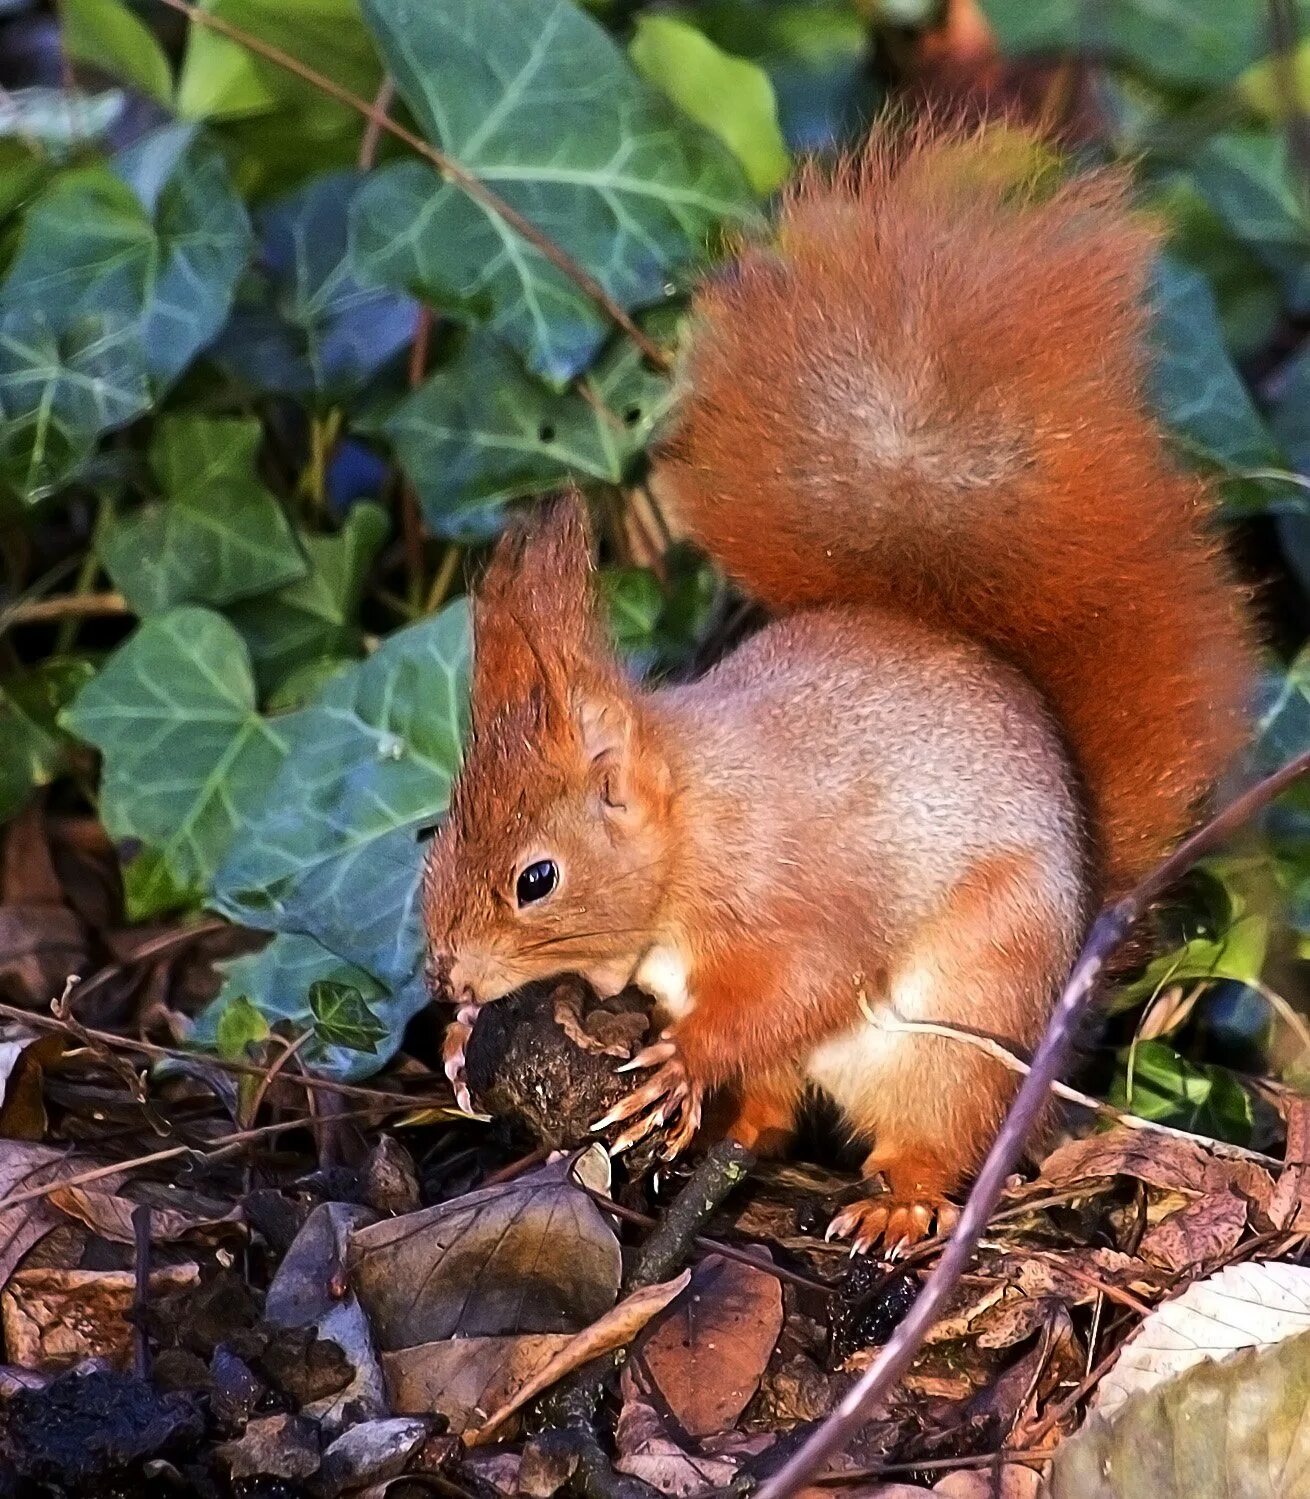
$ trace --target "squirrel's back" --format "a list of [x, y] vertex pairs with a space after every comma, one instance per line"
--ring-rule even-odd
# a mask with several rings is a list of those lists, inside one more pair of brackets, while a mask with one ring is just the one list
[[827, 175], [809, 171], [789, 194], [773, 241], [746, 249], [732, 269], [701, 291], [681, 405], [657, 464], [657, 488], [688, 532], [761, 600], [777, 609], [843, 603], [904, 612], [973, 637], [1020, 666], [1051, 703], [1083, 778], [1108, 890], [1119, 892], [1162, 857], [1241, 740], [1252, 661], [1242, 599], [1211, 533], [1207, 484], [1172, 464], [1144, 393], [1143, 296], [1156, 234], [1128, 209], [1126, 180], [1117, 172], [1083, 174], [1048, 192], [1016, 185], [1003, 149], [1016, 135], [926, 130], [900, 137], [882, 132], [858, 159]]

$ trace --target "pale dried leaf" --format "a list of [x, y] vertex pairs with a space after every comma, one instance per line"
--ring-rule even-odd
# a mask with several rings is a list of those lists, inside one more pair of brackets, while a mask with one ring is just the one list
[[1224, 1260], [1237, 1246], [1247, 1228], [1248, 1202], [1232, 1189], [1223, 1189], [1204, 1196], [1152, 1226], [1141, 1240], [1140, 1251], [1143, 1257], [1170, 1270], [1182, 1271]]
[[615, 1469], [642, 1480], [661, 1492], [681, 1499], [690, 1494], [727, 1487], [736, 1475], [739, 1465], [733, 1458], [692, 1453], [678, 1443], [667, 1430], [654, 1408], [642, 1398], [626, 1398], [617, 1423]]
[[1310, 1231], [1310, 1099], [1289, 1095], [1284, 1104], [1287, 1143], [1285, 1153], [1285, 1166], [1279, 1177], [1268, 1208], [1268, 1215], [1273, 1227], [1281, 1231], [1298, 1232]]
[[566, 1178], [567, 1161], [561, 1160], [530, 1176], [468, 1194], [444, 1204], [360, 1229], [351, 1236], [350, 1261], [353, 1281], [383, 1349], [398, 1350], [454, 1337], [503, 1336], [524, 1333], [572, 1333], [604, 1316], [617, 1299], [621, 1268], [618, 1240], [597, 1204]]
[[538, 1394], [584, 1363], [629, 1343], [653, 1317], [685, 1290], [692, 1278], [690, 1271], [685, 1271], [673, 1280], [649, 1286], [634, 1292], [596, 1322], [575, 1336], [542, 1368], [519, 1388], [478, 1428], [465, 1432], [465, 1440], [470, 1446], [486, 1441], [510, 1416]]
[[505, 1404], [514, 1392], [544, 1369], [574, 1338], [568, 1334], [527, 1334], [522, 1336], [446, 1339], [382, 1354], [382, 1364], [391, 1404], [396, 1413], [413, 1415], [438, 1414], [448, 1417], [451, 1432], [458, 1434], [483, 1423], [488, 1415]]
[[624, 1375], [625, 1396], [635, 1394], [637, 1387], [653, 1390], [686, 1433], [699, 1437], [721, 1432], [734, 1423], [757, 1390], [783, 1324], [782, 1289], [776, 1277], [735, 1260], [710, 1254], [696, 1267], [689, 1288], [655, 1321], [638, 1343]]
[[[79, 1221], [99, 1235], [114, 1242], [130, 1244], [135, 1242], [132, 1214], [137, 1204], [117, 1195], [88, 1188], [60, 1187], [51, 1193], [49, 1201], [55, 1208]], [[241, 1210], [237, 1208], [220, 1218], [202, 1219], [176, 1209], [152, 1208], [150, 1218], [151, 1240], [159, 1243], [172, 1242], [191, 1234], [201, 1234], [241, 1221]]]
[[934, 1484], [932, 1492], [949, 1496], [949, 1499], [1037, 1499], [1041, 1485], [1040, 1475], [1036, 1470], [1019, 1464], [1004, 1464], [997, 1470], [991, 1468], [962, 1470], [950, 1473]]
[[1310, 1268], [1286, 1263], [1261, 1262], [1230, 1266], [1188, 1287], [1180, 1296], [1159, 1306], [1126, 1343], [1117, 1362], [1099, 1386], [1092, 1409], [1112, 1416], [1129, 1396], [1145, 1392], [1199, 1363], [1218, 1359], [1242, 1348], [1268, 1346], [1310, 1330]]
[[[1128, 1396], [1118, 1404], [1113, 1417], [1094, 1413], [1081, 1430], [1056, 1448], [1049, 1486], [1050, 1499], [1195, 1499], [1201, 1496], [1240, 1496], [1244, 1499], [1302, 1499], [1310, 1489], [1310, 1332], [1299, 1332], [1271, 1345], [1249, 1347], [1217, 1362], [1207, 1360]], [[1260, 1317], [1271, 1310], [1263, 1305], [1227, 1298], [1245, 1317], [1253, 1306]], [[1309, 1272], [1298, 1266], [1251, 1267]]]
[[[0, 1139], [0, 1202], [13, 1195], [61, 1179], [70, 1177], [87, 1168], [88, 1161], [69, 1152], [41, 1145]], [[6, 1283], [17, 1265], [38, 1241], [65, 1220], [45, 1199], [37, 1198], [9, 1208], [0, 1208], [0, 1288]], [[111, 1177], [105, 1183], [112, 1188], [115, 1178]]]

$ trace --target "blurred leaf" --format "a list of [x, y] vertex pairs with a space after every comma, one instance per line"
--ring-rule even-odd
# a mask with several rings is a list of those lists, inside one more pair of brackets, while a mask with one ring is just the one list
[[1175, 951], [1163, 954], [1152, 961], [1140, 978], [1116, 991], [1110, 1009], [1115, 1012], [1130, 1008], [1151, 997], [1169, 984], [1227, 980], [1252, 986], [1259, 984], [1270, 939], [1271, 919], [1266, 915], [1252, 913], [1240, 918], [1225, 927], [1217, 937], [1195, 937]]
[[58, 0], [62, 19], [61, 40], [64, 53], [71, 62], [81, 63], [126, 82], [167, 107], [172, 95], [172, 76], [167, 58], [154, 34], [123, 0]]
[[27, 671], [0, 682], [0, 823], [9, 818], [26, 800], [34, 788], [48, 784], [63, 767], [67, 756], [67, 738], [58, 726], [59, 713], [94, 673], [87, 661], [63, 655], [42, 661]]
[[241, 602], [229, 611], [229, 617], [241, 632], [251, 653], [257, 680], [265, 691], [284, 690], [292, 675], [321, 661], [333, 662], [359, 654], [362, 644], [356, 617], [367, 571], [389, 530], [388, 516], [379, 506], [361, 502], [351, 507], [338, 535], [312, 535], [302, 541], [308, 562], [308, 575], [266, 595]]
[[316, 1037], [323, 1045], [341, 1047], [354, 1051], [377, 1055], [379, 1042], [386, 1036], [386, 1026], [368, 1006], [358, 987], [335, 980], [319, 979], [309, 985], [308, 1000]]
[[[354, 162], [363, 126], [357, 112], [323, 95], [318, 89], [216, 32], [194, 24], [189, 31], [177, 87], [177, 112], [183, 119], [217, 121], [232, 144], [237, 180], [244, 191], [282, 191], [316, 173]], [[206, 10], [285, 52], [364, 99], [375, 96], [382, 74], [375, 48], [360, 16], [358, 0], [210, 0]]]
[[1252, 468], [1284, 468], [1284, 461], [1225, 350], [1213, 295], [1207, 283], [1194, 271], [1166, 258], [1157, 264], [1154, 286], [1155, 321], [1153, 325], [1154, 363], [1150, 387], [1160, 416], [1183, 438], [1189, 450], [1220, 468], [1239, 471]]
[[1286, 58], [1267, 57], [1247, 68], [1236, 81], [1235, 92], [1244, 104], [1255, 113], [1272, 123], [1283, 124], [1289, 116], [1310, 107], [1310, 40], [1301, 40], [1295, 49], [1289, 71]]
[[635, 67], [647, 81], [666, 93], [683, 112], [718, 136], [741, 163], [755, 191], [763, 196], [778, 187], [790, 170], [790, 158], [780, 130], [773, 88], [767, 74], [755, 65], [724, 52], [694, 27], [664, 14], [640, 15], [629, 51]]
[[1057, 1447], [1049, 1487], [1051, 1499], [1136, 1499], [1147, 1493], [1154, 1499], [1198, 1499], [1199, 1495], [1240, 1494], [1246, 1499], [1301, 1499], [1310, 1462], [1310, 1424], [1304, 1417], [1310, 1398], [1310, 1334], [1302, 1333], [1262, 1350], [1249, 1349], [1216, 1363], [1204, 1363], [1148, 1392], [1128, 1399], [1113, 1420], [1094, 1414], [1083, 1429]]
[[604, 569], [598, 576], [600, 591], [608, 613], [611, 633], [617, 647], [625, 654], [639, 653], [649, 648], [664, 605], [664, 598], [657, 579], [649, 569], [639, 568]]
[[205, 894], [236, 832], [249, 825], [283, 759], [295, 720], [266, 721], [256, 710], [249, 656], [235, 628], [220, 616], [198, 607], [184, 606], [146, 620], [109, 659], [97, 677], [82, 690], [62, 720], [71, 731], [103, 752], [99, 813], [112, 839], [143, 850], [126, 860], [124, 874], [129, 915], [136, 920]]
[[160, 418], [151, 445], [151, 463], [165, 497], [113, 521], [101, 541], [100, 556], [114, 583], [137, 615], [155, 613], [189, 601], [219, 606], [305, 578], [309, 568], [281, 505], [256, 477], [256, 456], [263, 434], [257, 419], [211, 419], [187, 414]]
[[[426, 135], [580, 263], [625, 308], [643, 307], [665, 299], [670, 279], [696, 256], [721, 220], [741, 221], [752, 214], [752, 197], [738, 165], [718, 140], [683, 118], [637, 77], [600, 25], [566, 0], [447, 0], [420, 8], [401, 0], [365, 0], [365, 14], [400, 92]], [[470, 307], [489, 317], [493, 329], [522, 352], [533, 369], [558, 385], [585, 369], [610, 330], [609, 320], [577, 285], [494, 213], [417, 161], [376, 172], [357, 197], [352, 227], [356, 269], [372, 281], [420, 292], [439, 305]]]
[[[389, 997], [386, 988], [367, 973], [337, 956], [308, 936], [280, 933], [259, 952], [218, 964], [225, 977], [218, 998], [200, 1017], [190, 1039], [194, 1045], [215, 1045], [228, 1006], [243, 1000], [253, 1005], [270, 1024], [287, 1023], [296, 1035], [314, 1027], [309, 997], [312, 986], [324, 982], [347, 986], [361, 996], [383, 1027], [383, 1045], [372, 1055], [341, 1047], [328, 1047], [314, 1054], [314, 1071], [343, 1079], [356, 1079], [373, 1071], [392, 1055], [400, 1042], [405, 1025], [418, 1006], [401, 1004]], [[427, 992], [420, 989], [405, 996], [410, 1002], [421, 993], [423, 1003]]]
[[258, 220], [261, 247], [258, 273], [250, 278], [215, 356], [236, 378], [257, 391], [315, 397], [319, 404], [330, 404], [358, 393], [368, 381], [410, 345], [417, 329], [418, 305], [406, 296], [361, 285], [351, 272], [347, 256], [347, 215], [364, 174], [340, 171], [316, 178], [308, 187], [263, 211]]
[[1298, 167], [1291, 159], [1285, 136], [1247, 131], [1214, 135], [1189, 163], [1191, 177], [1239, 241], [1249, 247], [1256, 259], [1279, 277], [1290, 305], [1301, 312], [1310, 307], [1310, 201]]
[[1232, 1074], [1217, 1067], [1193, 1065], [1160, 1040], [1144, 1041], [1119, 1053], [1119, 1067], [1108, 1097], [1113, 1105], [1136, 1115], [1213, 1138], [1244, 1144], [1250, 1141], [1253, 1116], [1251, 1100]]
[[383, 426], [421, 499], [429, 525], [439, 533], [462, 514], [485, 501], [542, 492], [569, 476], [619, 482], [626, 465], [640, 450], [670, 398], [669, 382], [649, 369], [636, 348], [624, 339], [606, 356], [589, 378], [592, 401], [577, 391], [557, 395], [526, 373], [513, 355], [483, 331], [469, 336], [459, 353], [399, 405]]
[[237, 277], [249, 251], [250, 231], [244, 208], [234, 192], [221, 159], [209, 148], [194, 144], [186, 127], [169, 126], [145, 139], [116, 159], [115, 170], [96, 165], [68, 171], [53, 183], [28, 212], [17, 255], [4, 285], [5, 302], [38, 310], [63, 323], [80, 315], [114, 316], [136, 329], [153, 378], [165, 384], [172, 381], [214, 337], [228, 313]]
[[238, 995], [227, 1002], [217, 1022], [215, 1038], [217, 1054], [226, 1061], [242, 1060], [248, 1056], [250, 1047], [266, 1040], [271, 1033], [268, 1021], [245, 995]]
[[1303, 475], [1310, 476], [1310, 344], [1306, 344], [1280, 375], [1279, 388], [1271, 418], [1273, 430], [1278, 440], [1285, 449], [1294, 468]]
[[91, 454], [98, 436], [128, 422], [148, 407], [149, 395], [145, 358], [136, 327], [109, 313], [68, 321], [56, 320], [24, 307], [0, 311], [0, 484], [8, 484], [20, 498], [33, 502], [45, 497], [74, 475]]
[[1067, 53], [1109, 58], [1174, 85], [1214, 87], [1228, 83], [1265, 51], [1268, 43], [1264, 8], [1253, 0], [1188, 0], [1184, 3], [1145, 3], [1141, 0], [1102, 0], [1091, 7], [1080, 0], [982, 0], [982, 8], [1004, 52], [1011, 55]]
[[101, 140], [119, 120], [127, 106], [127, 96], [120, 90], [108, 90], [94, 94], [42, 86], [7, 91], [0, 96], [0, 137], [32, 141], [60, 155], [73, 147]]
[[422, 854], [415, 835], [442, 815], [459, 759], [465, 709], [468, 640], [466, 607], [461, 599], [438, 614], [389, 637], [370, 658], [334, 676], [314, 703], [287, 719], [290, 752], [216, 880], [215, 902], [224, 913], [252, 927], [312, 936], [332, 953], [366, 970], [417, 1009], [423, 1003], [417, 887]]

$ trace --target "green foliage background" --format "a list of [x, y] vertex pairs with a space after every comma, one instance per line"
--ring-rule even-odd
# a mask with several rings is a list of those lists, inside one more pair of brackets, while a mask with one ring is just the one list
[[[577, 476], [598, 499], [614, 634], [639, 671], [692, 662], [731, 604], [705, 563], [675, 550], [663, 579], [633, 564], [622, 512], [641, 491], [645, 447], [669, 397], [668, 380], [615, 318], [623, 313], [667, 356], [677, 351], [688, 287], [729, 236], [757, 224], [795, 156], [853, 141], [901, 83], [916, 33], [939, 19], [930, 0], [726, 0], [661, 8], [615, 0], [210, 0], [199, 19], [162, 0], [58, 0], [68, 87], [19, 87], [0, 96], [0, 541], [11, 578], [0, 598], [0, 817], [42, 791], [57, 801], [91, 796], [120, 851], [128, 916], [172, 919], [208, 906], [272, 937], [261, 953], [233, 962], [196, 1039], [236, 1054], [274, 1023], [315, 1030], [319, 1065], [357, 1075], [384, 1063], [424, 997], [415, 896], [421, 832], [441, 816], [459, 756], [468, 643], [462, 580], [514, 501]], [[1310, 536], [1305, 499], [1310, 462], [1310, 49], [1294, 44], [1310, 5], [1213, 0], [1163, 8], [1146, 0], [983, 0], [1007, 57], [1083, 58], [1108, 152], [1133, 161], [1144, 201], [1168, 220], [1171, 244], [1156, 273], [1155, 398], [1186, 459], [1219, 475], [1234, 537], [1268, 585], [1272, 653], [1248, 777], [1310, 744]], [[1206, 866], [1166, 923], [1166, 953], [1121, 991], [1116, 1097], [1139, 1111], [1244, 1139], [1259, 1123], [1233, 1061], [1295, 1082], [1308, 1074], [1303, 1002], [1310, 919], [1309, 801], [1294, 795], [1233, 853]], [[386, 109], [407, 139], [367, 123]]]

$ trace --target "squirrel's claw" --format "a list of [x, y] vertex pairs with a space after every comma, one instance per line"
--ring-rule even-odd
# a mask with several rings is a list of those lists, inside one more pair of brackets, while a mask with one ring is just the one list
[[676, 1042], [663, 1036], [661, 1039], [645, 1047], [629, 1060], [618, 1067], [615, 1072], [621, 1074], [663, 1065], [675, 1057], [677, 1053]]
[[888, 1247], [886, 1252], [888, 1260], [897, 1258], [913, 1245], [930, 1234], [935, 1224], [938, 1232], [948, 1233], [958, 1220], [959, 1210], [949, 1201], [903, 1200], [890, 1193], [860, 1200], [847, 1206], [834, 1216], [825, 1235], [827, 1240], [850, 1238], [852, 1255], [868, 1253], [881, 1239]]
[[464, 1005], [458, 1010], [456, 1019], [447, 1026], [442, 1045], [443, 1072], [454, 1088], [456, 1105], [461, 1112], [468, 1114], [474, 1113], [470, 1094], [465, 1076], [465, 1049], [478, 1012], [477, 1005]]
[[[672, 1126], [661, 1154], [669, 1160], [687, 1148], [700, 1125], [702, 1102], [702, 1088], [690, 1080], [672, 1041], [663, 1041], [645, 1050], [664, 1060], [657, 1073], [644, 1084], [627, 1095], [591, 1127], [593, 1132], [632, 1120], [611, 1145], [610, 1155], [619, 1155], [667, 1124]], [[642, 1052], [629, 1066], [641, 1063]]]

